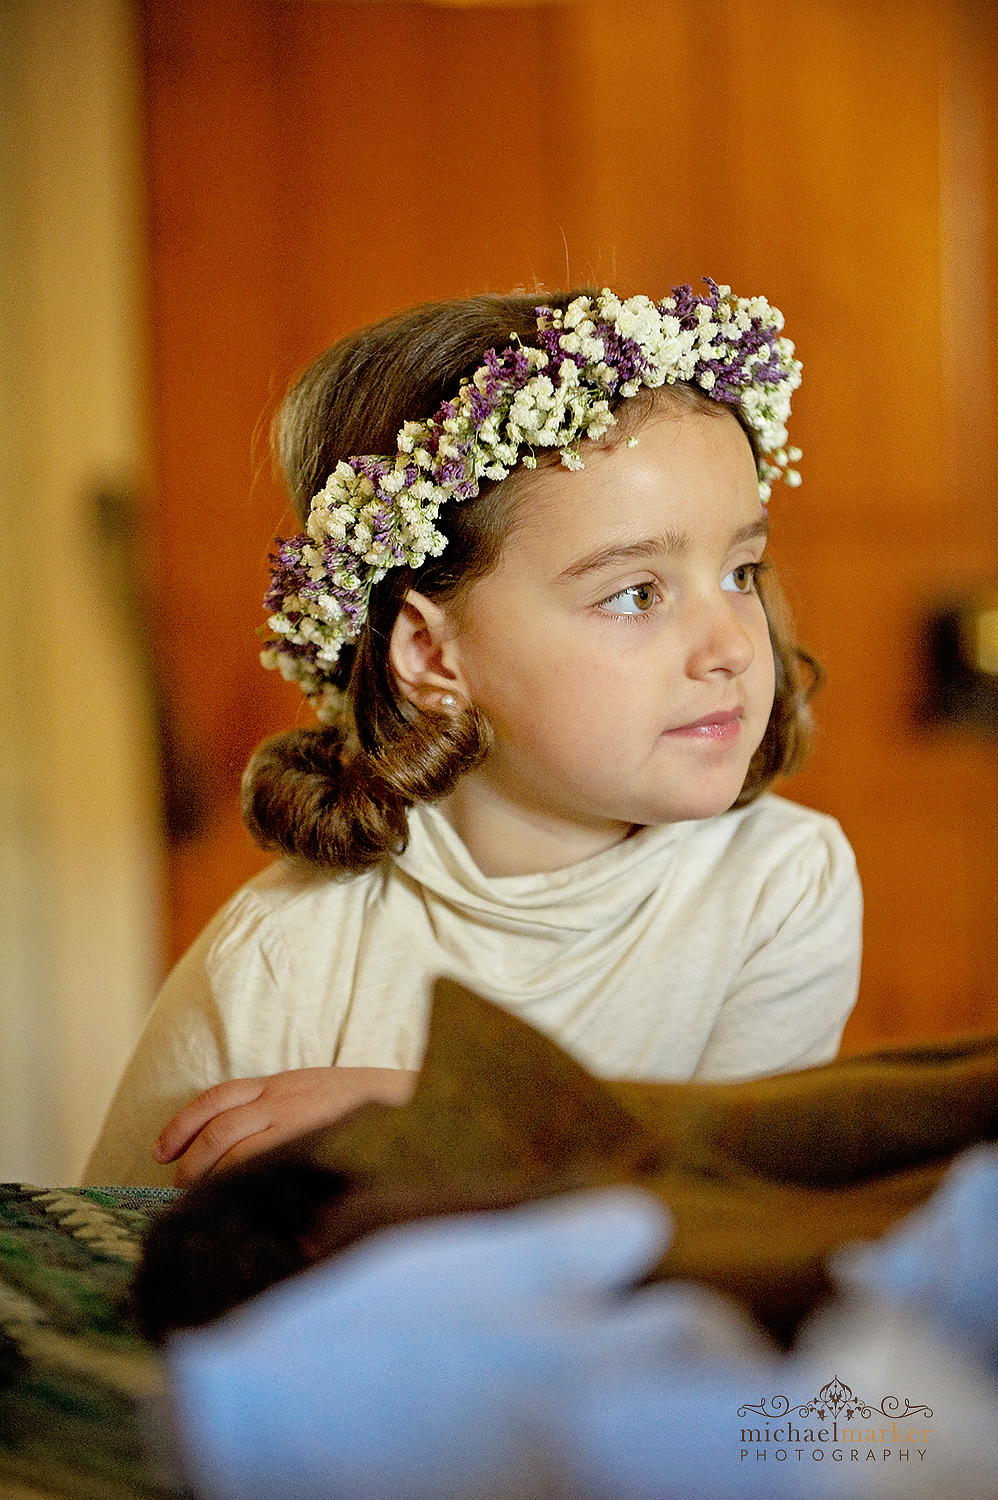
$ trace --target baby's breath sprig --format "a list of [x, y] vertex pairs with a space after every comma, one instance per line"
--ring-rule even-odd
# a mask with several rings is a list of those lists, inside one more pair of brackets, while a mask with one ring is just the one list
[[734, 406], [757, 439], [760, 497], [766, 501], [777, 478], [797, 485], [800, 450], [787, 446], [786, 422], [801, 370], [792, 342], [781, 336], [783, 317], [762, 298], [742, 299], [706, 277], [707, 296], [682, 285], [659, 304], [641, 295], [622, 301], [609, 290], [575, 299], [565, 310], [537, 307], [537, 347], [518, 344], [485, 353], [483, 364], [430, 419], [404, 423], [394, 456], [361, 456], [340, 462], [312, 502], [305, 532], [278, 545], [266, 600], [272, 635], [261, 655], [262, 663], [298, 683], [322, 720], [336, 718], [342, 701], [334, 680], [342, 646], [356, 640], [366, 620], [370, 591], [391, 567], [416, 567], [444, 550], [447, 538], [434, 526], [442, 505], [476, 496], [481, 480], [501, 481], [519, 464], [533, 469], [538, 448], [558, 449], [565, 468], [583, 468], [582, 439], [599, 440], [615, 423], [610, 401], [676, 382], [696, 383], [711, 399]]

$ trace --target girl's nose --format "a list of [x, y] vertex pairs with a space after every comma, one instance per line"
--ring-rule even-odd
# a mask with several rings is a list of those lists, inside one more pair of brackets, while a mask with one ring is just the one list
[[735, 607], [724, 597], [715, 601], [704, 601], [695, 624], [688, 654], [687, 669], [690, 677], [703, 678], [715, 673], [735, 677], [745, 672], [754, 660], [755, 646]]

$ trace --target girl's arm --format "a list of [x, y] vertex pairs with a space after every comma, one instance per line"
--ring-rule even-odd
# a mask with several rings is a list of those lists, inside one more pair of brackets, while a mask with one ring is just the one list
[[[340, 903], [317, 911], [307, 899], [312, 886], [276, 869], [239, 892], [208, 926], [168, 977], [123, 1077], [83, 1178], [89, 1184], [170, 1185], [175, 1162], [214, 1119], [237, 1110], [231, 1121], [219, 1119], [180, 1170], [183, 1180], [204, 1170], [242, 1140], [267, 1130], [274, 1132], [254, 1150], [352, 1109], [363, 1098], [382, 1098], [397, 1079], [396, 1062], [412, 1064], [412, 1058], [375, 1055], [370, 1061], [388, 1064], [389, 1083], [362, 1096], [357, 1081], [366, 1069], [332, 1069], [343, 1008], [339, 995], [330, 1002], [329, 977], [338, 958], [348, 967], [363, 891], [343, 917]], [[274, 909], [287, 901], [299, 914], [290, 945]], [[179, 1116], [180, 1131], [166, 1136], [166, 1155], [153, 1155], [153, 1145]], [[287, 1072], [298, 1083], [282, 1091], [270, 1080]], [[303, 1090], [299, 1075], [316, 1077], [324, 1088]], [[212, 1102], [192, 1116], [206, 1090]], [[254, 1109], [254, 1089], [245, 1080], [252, 1079], [261, 1102]], [[352, 1073], [355, 1081], [344, 1091], [345, 1078]], [[253, 1118], [237, 1114], [247, 1105]]]
[[206, 1172], [243, 1161], [282, 1142], [340, 1118], [368, 1101], [403, 1106], [411, 1097], [418, 1073], [395, 1068], [338, 1067], [301, 1068], [269, 1076], [227, 1080], [213, 1086], [178, 1112], [161, 1132], [153, 1153], [159, 1164], [175, 1163], [174, 1184], [184, 1189]]

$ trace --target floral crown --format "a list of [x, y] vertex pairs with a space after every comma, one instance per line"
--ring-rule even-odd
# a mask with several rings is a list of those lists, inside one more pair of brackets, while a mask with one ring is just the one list
[[343, 701], [335, 682], [341, 648], [356, 640], [366, 619], [371, 588], [394, 566], [417, 567], [446, 548], [446, 538], [434, 525], [442, 504], [476, 497], [481, 479], [502, 481], [517, 464], [536, 468], [536, 448], [556, 448], [568, 469], [581, 469], [580, 440], [601, 438], [615, 423], [609, 401], [674, 382], [693, 382], [712, 399], [735, 406], [756, 440], [760, 496], [765, 501], [776, 478], [797, 485], [799, 450], [784, 446], [792, 391], [799, 385], [801, 367], [790, 341], [780, 336], [784, 317], [763, 298], [742, 299], [705, 277], [710, 293], [699, 296], [686, 284], [658, 304], [641, 295], [621, 302], [610, 290], [574, 299], [565, 310], [537, 307], [537, 347], [516, 345], [486, 352], [482, 365], [431, 418], [403, 424], [394, 456], [358, 456], [339, 463], [311, 504], [305, 532], [281, 543], [272, 560], [272, 583], [265, 600], [272, 635], [260, 656], [263, 664], [299, 684], [322, 720], [334, 720]]

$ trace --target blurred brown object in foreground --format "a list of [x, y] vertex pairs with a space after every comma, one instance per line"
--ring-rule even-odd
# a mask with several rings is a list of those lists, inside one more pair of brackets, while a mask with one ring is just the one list
[[207, 1322], [270, 1285], [384, 1226], [433, 1215], [504, 1207], [561, 1192], [616, 1183], [637, 1184], [664, 1200], [675, 1220], [675, 1235], [648, 1279], [697, 1280], [738, 1299], [780, 1342], [789, 1343], [801, 1319], [831, 1290], [824, 1257], [848, 1240], [875, 1238], [929, 1195], [955, 1154], [978, 1141], [995, 1139], [998, 1116], [998, 1037], [881, 1051], [790, 1074], [739, 1083], [642, 1083], [599, 1080], [529, 1025], [446, 979], [436, 986], [427, 1051], [415, 1092], [407, 1106], [366, 1105], [345, 1119], [200, 1183], [157, 1221], [149, 1235], [134, 1291], [136, 1315], [145, 1333], [159, 1340], [175, 1329]]

